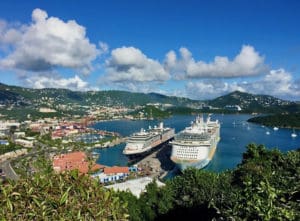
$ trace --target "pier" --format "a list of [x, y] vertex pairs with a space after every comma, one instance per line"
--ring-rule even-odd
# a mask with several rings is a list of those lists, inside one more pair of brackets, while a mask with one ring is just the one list
[[106, 143], [99, 145], [101, 144], [97, 145], [99, 144], [94, 145], [94, 148], [108, 148], [113, 147], [119, 144], [124, 143], [127, 141], [128, 137], [120, 137], [118, 138], [117, 138], [111, 141], [106, 142]]
[[111, 142], [109, 142], [111, 143], [107, 146], [112, 147], [119, 144], [124, 143], [127, 141], [128, 137], [122, 137], [118, 138], [114, 140]]
[[165, 177], [169, 171], [171, 171], [174, 169], [175, 165], [170, 159], [171, 151], [172, 149], [170, 144], [167, 143], [162, 145], [163, 146], [151, 154], [147, 156], [135, 164], [142, 168], [145, 173], [145, 175], [149, 176], [153, 178], [157, 178], [161, 179]]

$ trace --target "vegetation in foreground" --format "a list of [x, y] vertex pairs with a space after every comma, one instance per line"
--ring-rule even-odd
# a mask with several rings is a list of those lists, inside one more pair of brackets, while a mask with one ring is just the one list
[[19, 219], [26, 220], [109, 220], [178, 220], [185, 219], [210, 220], [214, 219], [225, 220], [300, 220], [300, 150], [291, 151], [287, 153], [283, 153], [276, 149], [268, 150], [262, 145], [249, 144], [243, 156], [242, 163], [234, 170], [221, 173], [208, 172], [204, 170], [188, 169], [181, 175], [167, 181], [166, 186], [160, 188], [153, 182], [147, 186], [147, 191], [137, 198], [129, 192], [115, 192], [105, 189], [99, 184], [83, 176], [79, 176], [75, 171], [64, 174], [54, 174], [49, 166], [45, 165], [45, 170], [33, 176], [15, 183], [9, 183], [1, 186], [0, 199], [0, 220], [7, 220]]
[[126, 203], [120, 202], [116, 193], [101, 186], [96, 181], [91, 179], [87, 176], [79, 175], [77, 171], [61, 174], [56, 174], [50, 170], [46, 173], [44, 169], [43, 173], [36, 174], [32, 177], [15, 182], [8, 183], [1, 186], [0, 217], [1, 220], [127, 220], [127, 208]]
[[262, 145], [249, 144], [244, 154], [242, 163], [234, 170], [221, 173], [207, 172], [209, 171], [192, 169], [185, 170], [183, 174], [167, 182], [165, 187], [159, 188], [153, 183], [148, 186], [147, 191], [138, 199], [134, 198], [130, 193], [120, 193], [121, 200], [128, 203], [128, 207], [131, 220], [194, 220], [196, 216], [198, 220], [210, 220], [214, 219], [227, 220], [300, 220], [300, 150], [295, 151], [291, 151], [285, 154], [276, 149], [272, 150], [268, 150]]

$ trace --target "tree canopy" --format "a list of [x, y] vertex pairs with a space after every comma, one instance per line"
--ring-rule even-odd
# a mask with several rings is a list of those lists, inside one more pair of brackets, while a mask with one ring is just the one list
[[182, 174], [167, 181], [165, 187], [158, 187], [155, 182], [150, 183], [143, 194], [138, 198], [129, 192], [116, 192], [103, 188], [100, 184], [86, 176], [81, 176], [75, 171], [60, 174], [56, 174], [48, 168], [33, 176], [16, 182], [11, 182], [1, 186], [0, 193], [0, 220], [7, 220], [134, 220], [182, 220], [186, 219], [209, 220], [215, 219], [228, 220], [300, 220], [300, 149], [284, 153], [276, 149], [268, 149], [262, 145], [249, 144], [241, 162], [234, 170], [217, 173], [191, 168], [185, 170]]

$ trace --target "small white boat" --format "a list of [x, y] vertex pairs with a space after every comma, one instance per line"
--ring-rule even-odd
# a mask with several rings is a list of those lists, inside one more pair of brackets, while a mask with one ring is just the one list
[[273, 130], [276, 131], [280, 128], [277, 127], [274, 127]]
[[297, 137], [297, 133], [296, 135], [295, 130], [293, 130], [293, 133], [291, 135], [292, 138], [296, 138]]
[[270, 132], [268, 131], [266, 131], [266, 135], [270, 135]]

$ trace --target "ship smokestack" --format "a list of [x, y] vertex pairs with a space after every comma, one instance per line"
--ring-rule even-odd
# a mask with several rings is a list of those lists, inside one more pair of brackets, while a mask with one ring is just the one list
[[163, 122], [160, 122], [159, 127], [161, 129], [163, 129]]

